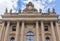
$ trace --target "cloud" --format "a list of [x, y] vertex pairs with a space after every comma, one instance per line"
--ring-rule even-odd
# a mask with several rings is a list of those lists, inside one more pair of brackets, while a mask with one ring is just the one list
[[7, 7], [9, 9], [7, 10], [13, 9], [14, 12], [13, 6], [14, 7], [16, 8], [17, 6], [17, 1], [19, 0], [0, 0], [0, 13], [1, 11], [0, 15], [2, 15]]
[[45, 10], [49, 7], [51, 7], [51, 8], [55, 6], [55, 4], [50, 4], [56, 1], [54, 0], [0, 0], [0, 15], [4, 14], [5, 9], [8, 8], [8, 12], [10, 9], [13, 9], [13, 13], [14, 12], [17, 10], [22, 9], [22, 11], [25, 7], [27, 3], [31, 1], [34, 5], [34, 6], [38, 11], [40, 8], [43, 9], [43, 11], [47, 11]]
[[[52, 2], [55, 2], [55, 0], [22, 0], [23, 3], [26, 4], [29, 2], [32, 2], [33, 3], [35, 8], [38, 10], [41, 8], [43, 11], [44, 12], [46, 12], [48, 7], [51, 8], [52, 8], [56, 5]], [[24, 9], [26, 7], [24, 6], [21, 8]]]
[[[41, 1], [37, 0], [38, 1], [34, 0], [24, 0], [26, 1], [23, 0], [23, 2], [24, 4], [28, 4], [28, 2], [32, 2], [33, 3], [35, 8], [38, 10], [41, 8], [42, 10], [44, 7], [41, 3]], [[24, 9], [23, 7], [22, 9]], [[25, 7], [26, 6], [24, 6], [24, 7]]]
[[42, 3], [45, 4], [47, 0], [42, 0]]
[[57, 0], [48, 0], [49, 3], [56, 1]]

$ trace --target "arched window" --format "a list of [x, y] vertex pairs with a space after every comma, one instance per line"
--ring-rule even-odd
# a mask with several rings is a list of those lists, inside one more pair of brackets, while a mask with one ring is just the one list
[[13, 37], [11, 37], [10, 41], [15, 41], [15, 38]]
[[26, 35], [26, 41], [34, 41], [34, 36], [33, 32], [29, 31]]
[[50, 41], [50, 38], [48, 37], [46, 37], [46, 41]]

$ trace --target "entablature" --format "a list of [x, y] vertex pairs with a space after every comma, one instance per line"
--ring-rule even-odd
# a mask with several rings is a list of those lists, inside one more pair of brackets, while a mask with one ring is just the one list
[[44, 13], [40, 14], [39, 13], [35, 14], [29, 13], [31, 14], [26, 13], [25, 15], [24, 13], [18, 14], [16, 13], [14, 14], [15, 13], [7, 15], [2, 15], [2, 18], [13, 18], [17, 17], [17, 18], [22, 17], [26, 18], [24, 17], [32, 17], [30, 18], [37, 17], [54, 17], [58, 18], [58, 15], [54, 14], [51, 13], [51, 14]]

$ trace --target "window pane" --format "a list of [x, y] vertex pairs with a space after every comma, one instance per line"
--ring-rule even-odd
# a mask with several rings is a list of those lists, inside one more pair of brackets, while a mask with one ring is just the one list
[[44, 26], [44, 30], [47, 31], [48, 31], [48, 26]]
[[48, 37], [46, 37], [46, 41], [50, 41], [50, 38]]
[[26, 36], [26, 40], [29, 41], [34, 41], [34, 34], [32, 32], [28, 32]]
[[11, 37], [10, 41], [15, 41], [15, 38], [13, 37]]
[[16, 31], [16, 26], [12, 26], [12, 31]]
[[46, 41], [51, 41], [48, 39], [46, 39]]

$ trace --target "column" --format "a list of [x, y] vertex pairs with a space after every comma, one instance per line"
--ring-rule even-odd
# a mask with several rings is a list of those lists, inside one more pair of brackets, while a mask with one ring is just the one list
[[16, 34], [15, 41], [20, 41], [18, 40], [19, 34], [19, 21], [17, 21], [16, 32]]
[[55, 33], [53, 23], [51, 20], [51, 26], [52, 38], [53, 40], [51, 41], [56, 41]]
[[41, 29], [42, 41], [45, 41], [44, 30], [44, 25], [42, 20], [41, 23]]
[[0, 36], [0, 40], [2, 41], [4, 29], [5, 22], [3, 22], [2, 25]]
[[56, 25], [55, 29], [56, 27], [57, 38], [58, 36], [58, 41], [60, 41], [60, 36], [59, 29], [58, 22], [55, 23]]
[[21, 41], [24, 41], [24, 36], [23, 38], [24, 32], [24, 21], [22, 21], [21, 33]]
[[39, 39], [39, 24], [37, 20], [36, 23], [36, 37], [37, 41], [41, 41]]
[[8, 20], [6, 30], [5, 34], [4, 41], [7, 41], [8, 33], [10, 24], [10, 20], [9, 22]]

